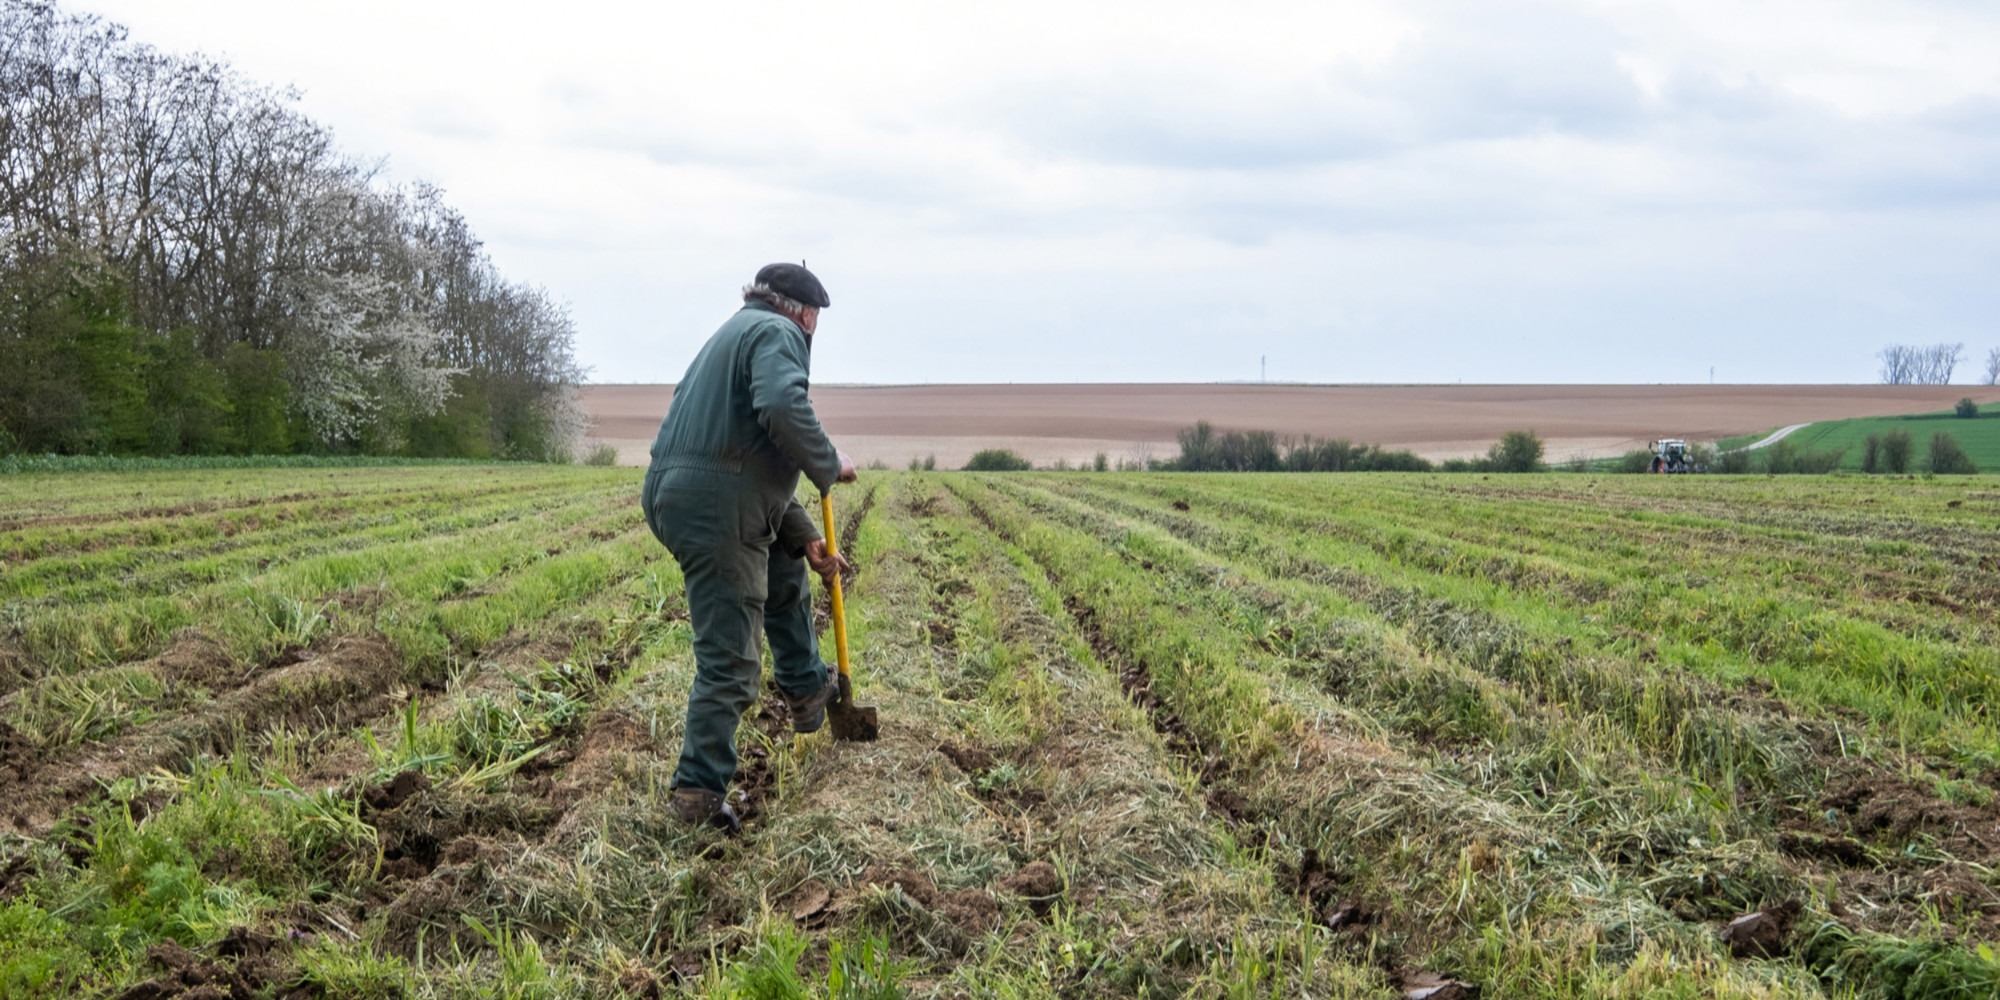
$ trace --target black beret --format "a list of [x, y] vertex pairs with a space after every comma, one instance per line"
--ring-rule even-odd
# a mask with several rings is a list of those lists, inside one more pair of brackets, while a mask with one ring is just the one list
[[830, 307], [830, 299], [824, 287], [818, 279], [801, 264], [775, 263], [764, 267], [755, 275], [755, 283], [769, 288], [806, 306], [825, 308]]

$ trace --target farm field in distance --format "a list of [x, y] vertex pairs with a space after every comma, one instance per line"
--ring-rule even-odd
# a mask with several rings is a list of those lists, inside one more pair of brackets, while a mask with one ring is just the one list
[[[1546, 442], [1548, 461], [1616, 457], [1664, 436], [1705, 441], [1798, 423], [1948, 410], [1963, 396], [1985, 405], [2000, 404], [2000, 389], [1992, 386], [1675, 384], [1557, 385], [1341, 385], [1225, 383], [1041, 383], [1029, 385], [814, 385], [813, 402], [830, 435], [860, 463], [905, 469], [911, 460], [934, 455], [940, 468], [961, 468], [978, 449], [1012, 448], [1038, 466], [1090, 464], [1097, 452], [1143, 469], [1148, 458], [1169, 458], [1178, 451], [1177, 432], [1205, 419], [1221, 430], [1267, 430], [1282, 438], [1336, 439], [1414, 452], [1433, 460], [1481, 456], [1507, 431], [1533, 430]], [[672, 394], [672, 385], [594, 384], [584, 386], [579, 400], [592, 421], [591, 439], [616, 447], [622, 464], [642, 466]]]
[[642, 524], [634, 469], [420, 466], [0, 475], [0, 996], [136, 996], [1367, 997], [1950, 998], [2000, 995], [2000, 724], [2000, 478], [1410, 474], [869, 473], [836, 493], [845, 548], [860, 566], [847, 598], [861, 702], [880, 706], [884, 738], [870, 745], [793, 738], [776, 697], [741, 729], [743, 839], [677, 826], [666, 806], [693, 657], [677, 568]]

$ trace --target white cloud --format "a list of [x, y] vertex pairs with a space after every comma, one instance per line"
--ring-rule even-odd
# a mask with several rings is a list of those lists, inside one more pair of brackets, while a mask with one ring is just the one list
[[305, 107], [359, 157], [389, 156], [390, 175], [440, 183], [508, 273], [574, 303], [584, 359], [606, 380], [673, 379], [758, 264], [805, 257], [834, 294], [816, 374], [839, 381], [1243, 378], [1269, 353], [1274, 375], [1319, 380], [1695, 380], [1717, 371], [1735, 381], [1869, 380], [1874, 350], [1893, 340], [1986, 342], [1999, 299], [1988, 274], [2000, 235], [2000, 9], [1952, 0], [1547, 0], [1543, 2], [962, 4], [783, 2], [741, 5], [344, 0], [83, 0], [155, 45], [220, 54], [254, 79], [302, 87]]

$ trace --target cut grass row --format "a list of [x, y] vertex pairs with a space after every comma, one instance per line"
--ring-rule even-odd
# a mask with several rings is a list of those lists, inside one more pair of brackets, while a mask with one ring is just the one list
[[[1366, 532], [1325, 541], [1275, 509], [1312, 503], [1313, 483], [1178, 477], [883, 477], [847, 547], [865, 569], [849, 600], [863, 693], [890, 723], [878, 745], [789, 740], [782, 713], [747, 720], [741, 733], [750, 834], [735, 842], [673, 824], [666, 803], [690, 662], [672, 563], [638, 525], [629, 480], [549, 494], [508, 522], [415, 541], [425, 557], [346, 589], [306, 646], [381, 636], [406, 687], [358, 734], [311, 711], [215, 738], [170, 780], [123, 781], [91, 809], [92, 837], [0, 843], [1, 997], [34, 976], [110, 995], [143, 978], [146, 946], [171, 939], [207, 952], [234, 925], [304, 938], [278, 947], [290, 974], [337, 996], [821, 995], [832, 978], [888, 984], [879, 995], [1396, 997], [1396, 973], [1441, 969], [1508, 997], [1986, 996], [1994, 970], [1970, 949], [1962, 913], [1918, 913], [1935, 924], [1884, 935], [1830, 874], [1772, 848], [1775, 818], [1817, 789], [1800, 758], [1846, 727], [1751, 694], [1718, 697], [1719, 683], [1588, 620], [1631, 582], [1542, 527], [1526, 556], [1507, 560], [1504, 525], [1541, 526], [1540, 516], [1483, 515], [1477, 487], [1454, 501], [1471, 534], [1412, 537], [1411, 551], [1479, 547], [1480, 573], [1378, 547], [1403, 484], [1364, 497]], [[1711, 929], [1722, 917], [1784, 895], [1808, 905], [1795, 960], [1727, 960]], [[411, 770], [429, 784], [398, 808], [360, 804]], [[254, 583], [320, 596], [275, 564]], [[1912, 864], [1868, 847], [1867, 867], [1897, 874]], [[1794, 605], [1829, 611], [1824, 594], [1790, 593]], [[1719, 567], [1732, 526], [1712, 523]], [[1839, 897], [1858, 912], [1835, 922], [1825, 904]], [[1811, 513], [1788, 531], [1816, 545]], [[226, 618], [247, 636], [276, 624]], [[132, 661], [73, 675], [114, 677]]]
[[[1633, 654], [1649, 655], [1733, 686], [1755, 678], [1816, 717], [1835, 707], [1863, 713], [1890, 742], [1985, 767], [2000, 761], [2000, 734], [1986, 718], [1984, 706], [2000, 694], [2000, 655], [1994, 648], [1897, 635], [1880, 625], [1727, 577], [1698, 588], [1672, 580], [1620, 575], [1615, 552], [1604, 557], [1609, 569], [1520, 555], [1498, 544], [1480, 544], [1442, 534], [1421, 523], [1340, 503], [1341, 496], [1327, 497], [1339, 514], [1318, 513], [1328, 507], [1272, 499], [1214, 482], [1162, 485], [1156, 481], [1144, 487], [1160, 498], [1167, 493], [1199, 498], [1241, 552], [1256, 552], [1264, 559], [1354, 569], [1367, 579], [1391, 579], [1472, 607], [1492, 605], [1516, 620], [1543, 620], [1553, 635], [1583, 637]], [[1276, 540], [1268, 532], [1273, 524], [1285, 533]]]
[[444, 515], [471, 524], [482, 514], [518, 513], [538, 496], [553, 505], [565, 502], [559, 494], [575, 489], [559, 483], [536, 483], [458, 490], [440, 490], [430, 494], [379, 493], [264, 505], [248, 516], [242, 512], [168, 519], [151, 528], [129, 526], [103, 533], [119, 537], [68, 538], [59, 542], [26, 537], [26, 532], [8, 533], [4, 543], [12, 547], [6, 580], [0, 582], [0, 599], [102, 600], [110, 587], [127, 586], [150, 590], [174, 583], [249, 571], [273, 560], [332, 546], [353, 547], [372, 531], [387, 535], [400, 530], [410, 538], [438, 530], [430, 523]]
[[[1348, 483], [1334, 496], [1322, 484], [1272, 483], [1259, 494], [1329, 519], [1360, 511], [1409, 523], [1412, 508], [1423, 511], [1421, 526], [1443, 536], [1500, 546], [1513, 556], [1543, 556], [1574, 569], [1614, 571], [1623, 578], [1663, 579], [1683, 584], [1701, 578], [1757, 578], [1759, 586], [1888, 619], [1910, 619], [1908, 601], [1924, 601], [1919, 614], [1925, 618], [1956, 617], [1977, 625], [1999, 596], [1988, 559], [2000, 540], [1988, 524], [1937, 523], [1935, 532], [1950, 546], [1833, 535], [1780, 517], [1775, 527], [1717, 514], [1664, 513], [1604, 503], [1614, 494], [1585, 487], [1549, 499], [1516, 497], [1500, 490], [1444, 489], [1433, 481], [1371, 489]], [[1954, 499], [1935, 503], [1936, 513], [1955, 512]], [[1767, 505], [1746, 499], [1742, 509], [1762, 509]], [[1886, 512], [1876, 519], [1878, 526], [1893, 520]], [[1919, 523], [1904, 515], [1896, 523]]]
[[329, 603], [365, 588], [379, 588], [410, 602], [431, 602], [468, 593], [515, 567], [542, 560], [597, 533], [630, 532], [633, 521], [627, 488], [606, 487], [545, 510], [519, 512], [494, 521], [411, 540], [394, 537], [373, 540], [360, 549], [331, 551], [278, 562], [249, 575], [174, 593], [143, 595], [95, 604], [13, 608], [13, 625], [22, 651], [40, 673], [67, 673], [156, 654], [184, 627], [198, 626], [224, 640], [237, 660], [266, 660], [289, 646], [304, 645], [328, 622]]
[[427, 465], [419, 463], [366, 468], [332, 468], [310, 469], [256, 468], [217, 470], [167, 468], [133, 472], [0, 474], [0, 532], [73, 525], [104, 525], [120, 520], [142, 520], [227, 509], [249, 509], [287, 498], [401, 490], [422, 492], [445, 482], [604, 481], [621, 476], [616, 470], [538, 467], [504, 463]]
[[[231, 928], [248, 927], [290, 954], [286, 979], [336, 995], [378, 996], [518, 990], [537, 981], [581, 985], [583, 977], [536, 960], [531, 968], [488, 961], [480, 950], [438, 953], [427, 963], [408, 960], [394, 934], [400, 918], [425, 913], [424, 895], [446, 884], [409, 864], [438, 864], [438, 846], [418, 842], [458, 821], [466, 836], [505, 837], [548, 827], [558, 818], [521, 770], [580, 742], [579, 733], [616, 708], [608, 705], [635, 675], [623, 666], [638, 643], [673, 650], [676, 630], [662, 606], [678, 599], [653, 577], [608, 588], [539, 630], [556, 660], [511, 656], [464, 674], [424, 712], [413, 699], [356, 738], [315, 729], [305, 720], [252, 734], [216, 759], [196, 758], [182, 776], [146, 777], [113, 785], [112, 795], [83, 814], [93, 838], [73, 867], [62, 859], [78, 852], [64, 827], [27, 855], [27, 893], [0, 905], [0, 922], [27, 932], [0, 951], [0, 996], [87, 989], [115, 992], [147, 975], [142, 958], [160, 940], [204, 950]], [[433, 777], [418, 803], [402, 811], [362, 806], [363, 793], [404, 772]], [[469, 912], [514, 941], [520, 914], [480, 906]], [[592, 769], [554, 799], [601, 791], [607, 773]], [[444, 945], [470, 926], [453, 913], [435, 940]], [[137, 879], [129, 875], [135, 854], [149, 865]], [[438, 827], [410, 821], [417, 816], [447, 817]], [[483, 675], [496, 669], [510, 673], [500, 686]]]
[[[1521, 726], [1521, 706], [1514, 704], [1512, 725], [1520, 727], [1512, 739], [1493, 739], [1493, 734], [1470, 733], [1497, 758], [1481, 768], [1499, 772], [1500, 782], [1486, 790], [1496, 795], [1505, 795], [1507, 780], [1523, 783], [1519, 793], [1529, 800], [1545, 800], [1550, 807], [1539, 819], [1541, 835], [1548, 837], [1548, 845], [1536, 845], [1535, 854], [1546, 859], [1553, 854], [1557, 867], [1574, 866], [1571, 876], [1594, 867], [1598, 857], [1613, 857], [1636, 846], [1643, 871], [1634, 871], [1621, 887], [1615, 876], [1605, 883], [1593, 883], [1600, 890], [1591, 894], [1616, 900], [1625, 895], [1624, 906], [1633, 903], [1633, 895], [1649, 902], [1656, 896], [1661, 904], [1682, 908], [1687, 901], [1673, 898], [1693, 889], [1699, 905], [1701, 896], [1712, 899], [1706, 906], [1745, 905], [1758, 902], [1757, 894], [1783, 890], [1797, 892], [1806, 887], [1782, 876], [1782, 867], [1767, 848], [1744, 850], [1747, 845], [1723, 842], [1704, 850], [1702, 842], [1720, 832], [1726, 835], [1735, 823], [1721, 821], [1730, 814], [1717, 815], [1717, 808], [1695, 808], [1691, 817], [1673, 817], [1671, 804], [1685, 799], [1686, 785], [1657, 774], [1644, 775], [1642, 787], [1619, 789], [1618, 780], [1631, 778], [1629, 754], [1618, 751], [1621, 741], [1631, 738], [1617, 724], [1616, 698], [1603, 695], [1615, 694], [1616, 676], [1602, 670], [1596, 675], [1598, 682], [1611, 681], [1614, 687], [1593, 698], [1588, 689], [1567, 691], [1580, 718], [1571, 721], [1570, 728], [1538, 731], [1533, 721]], [[1051, 522], [1090, 523], [1071, 543], [1080, 547], [1088, 544], [1084, 539], [1099, 538], [1110, 554], [1145, 574], [1116, 589], [1138, 600], [1147, 586], [1139, 581], [1160, 572], [1170, 578], [1176, 576], [1195, 591], [1227, 589], [1244, 568], [1227, 564], [1204, 566], [1189, 564], [1178, 567], [1179, 572], [1165, 570], [1161, 563], [1173, 561], [1172, 546], [1156, 544], [1161, 540], [1134, 524], [1112, 524], [1083, 505], [1064, 510], [1061, 503], [1035, 502], [1036, 489], [1010, 480], [1005, 488], [1008, 494], [1028, 490], [1024, 498], [1032, 508], [1033, 531], [1044, 531]], [[1660, 720], [1698, 704], [1699, 689], [1647, 706], [1642, 692], [1631, 718], [1651, 715]], [[1546, 977], [1552, 969], [1524, 970], [1527, 979], [1514, 983], [1504, 995], [1542, 995], [1567, 976]], [[1206, 609], [1182, 596], [1178, 605], [1183, 613], [1201, 619], [1213, 612], [1221, 621], [1229, 621], [1246, 608], [1227, 608], [1230, 601], [1210, 602]], [[1937, 961], [1978, 977], [1992, 972], [1975, 957], [1962, 952]], [[1588, 922], [1571, 920], [1557, 904], [1552, 911], [1531, 914], [1557, 928], [1569, 925], [1572, 932], [1587, 932]], [[1640, 933], [1635, 940], [1647, 942], [1639, 947], [1656, 947], [1679, 950], [1689, 947], [1667, 928], [1655, 925], [1652, 934], [1669, 931], [1663, 939], [1646, 941], [1648, 936]], [[1420, 686], [1422, 671], [1406, 660], [1394, 665], [1400, 677], [1388, 686], [1395, 687], [1414, 682]], [[1846, 960], [1845, 953], [1817, 953], [1814, 968], [1824, 976]], [[1629, 830], [1611, 831], [1606, 820], [1617, 816], [1621, 809], [1638, 813]], [[1719, 727], [1740, 745], [1746, 731], [1740, 719]], [[1240, 646], [1223, 654], [1236, 661], [1255, 663], [1260, 658]], [[1166, 606], [1176, 601], [1172, 589], [1152, 594], [1151, 605]], [[1448, 773], [1465, 771], [1445, 761], [1433, 760], [1434, 772]], [[1507, 978], [1505, 968], [1483, 969], [1488, 981]], [[1611, 721], [1611, 730], [1592, 740], [1591, 728]], [[1426, 693], [1426, 697], [1443, 696], [1448, 703], [1453, 699], [1449, 688]], [[1617, 837], [1607, 839], [1601, 836], [1609, 831], [1626, 834], [1622, 847]], [[1905, 942], [1908, 947], [1919, 951], [1931, 947], [1922, 942]], [[1421, 631], [1410, 645], [1438, 647], [1422, 640]], [[1578, 841], [1571, 834], [1578, 829], [1594, 836]], [[1758, 818], [1744, 817], [1743, 822], [1753, 829], [1761, 822]], [[1706, 725], [1697, 721], [1687, 724], [1690, 730], [1701, 732]], [[1086, 587], [1079, 599], [1087, 604], [1094, 593]], [[1044, 480], [1071, 486], [1074, 480]], [[1553, 746], [1541, 742], [1542, 737], [1558, 740]], [[1714, 917], [1697, 906], [1695, 915]], [[1650, 803], [1653, 812], [1668, 815], [1644, 815]], [[1593, 800], [1626, 798], [1624, 803]], [[1732, 786], [1725, 783], [1722, 794], [1727, 797]], [[1365, 706], [1372, 711], [1384, 707], [1378, 704]], [[1679, 938], [1695, 936], [1682, 929]], [[1370, 682], [1356, 679], [1352, 683], [1364, 686]], [[1459, 685], [1461, 692], [1477, 686]], [[1536, 991], [1517, 994], [1514, 989]], [[1626, 758], [1627, 766], [1620, 766], [1621, 757]], [[1154, 588], [1166, 586], [1154, 580]], [[1489, 713], [1474, 711], [1474, 717]], [[1696, 955], [1706, 949], [1695, 947]], [[1262, 530], [1268, 533], [1268, 519]], [[1727, 803], [1716, 801], [1718, 809]], [[1672, 849], [1659, 853], [1670, 844]]]
[[[1117, 550], [1132, 537], [1109, 540], [1073, 528], [998, 493], [1008, 487], [953, 478], [949, 485], [1001, 534], [1030, 555], [1120, 655], [1152, 676], [1151, 690], [1186, 724], [1223, 781], [1242, 797], [1241, 815], [1264, 828], [1267, 849], [1319, 859], [1385, 917], [1375, 943], [1394, 961], [1458, 970], [1506, 996], [1606, 996], [1629, 971], [1596, 964], [1597, 943], [1584, 947], [1565, 873], [1542, 861], [1554, 846], [1533, 810], [1479, 794], [1387, 744], [1342, 732], [1360, 727], [1321, 691], [1292, 684], [1248, 636], [1199, 611], [1171, 580]], [[1686, 961], [1648, 941], [1634, 947], [1632, 966], [1660, 972]], [[1727, 995], [1749, 995], [1735, 973], [1721, 966], [1700, 979], [1667, 976]], [[1277, 749], [1243, 741], [1244, 735], [1271, 731], [1254, 720], [1276, 714], [1293, 722]], [[1232, 684], [1220, 688], [1213, 679], [1233, 673]]]

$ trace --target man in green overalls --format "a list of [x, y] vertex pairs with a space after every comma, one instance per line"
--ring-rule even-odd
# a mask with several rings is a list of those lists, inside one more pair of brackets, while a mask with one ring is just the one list
[[827, 556], [824, 538], [794, 494], [802, 472], [822, 492], [857, 477], [853, 463], [830, 443], [808, 399], [810, 348], [819, 310], [831, 304], [822, 283], [802, 265], [773, 264], [761, 269], [743, 293], [745, 305], [710, 338], [678, 384], [653, 447], [641, 501], [649, 526], [680, 564], [693, 631], [696, 673], [688, 703], [683, 747], [674, 779], [673, 809], [685, 823], [708, 823], [733, 833], [741, 827], [725, 796], [737, 767], [735, 736], [742, 714], [755, 700], [761, 673], [759, 630], [770, 639], [776, 682], [791, 711], [796, 733], [819, 730], [837, 688], [817, 650], [806, 568], [826, 578], [848, 567], [844, 558]]

